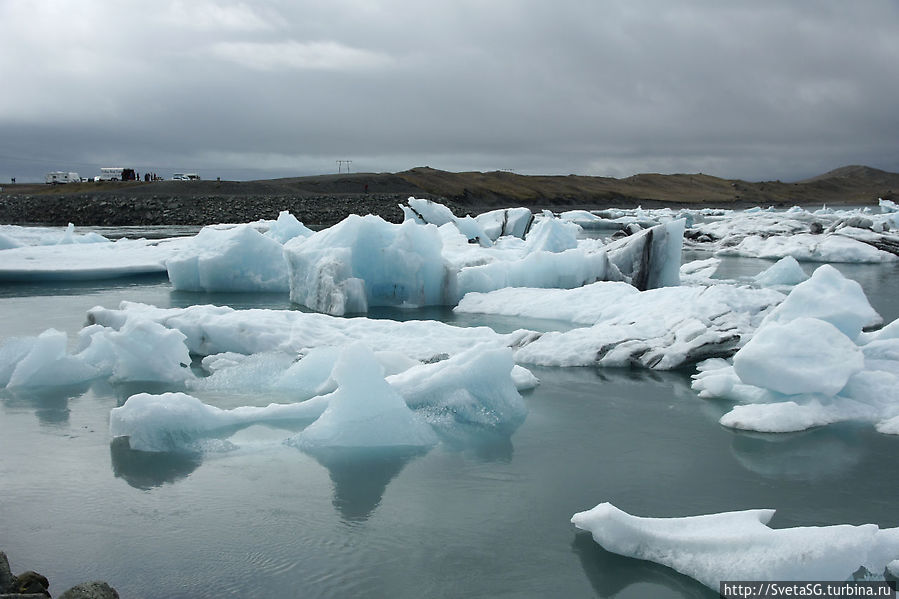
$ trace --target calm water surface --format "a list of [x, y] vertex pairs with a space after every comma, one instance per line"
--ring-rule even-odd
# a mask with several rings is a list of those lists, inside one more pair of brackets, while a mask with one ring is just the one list
[[[524, 396], [530, 413], [522, 426], [509, 437], [462, 429], [425, 454], [308, 455], [281, 442], [296, 431], [255, 425], [233, 435], [237, 450], [199, 454], [145, 454], [109, 439], [108, 412], [142, 387], [100, 384], [0, 396], [0, 548], [8, 551], [14, 571], [34, 569], [50, 577], [54, 595], [83, 580], [106, 579], [125, 597], [497, 597], [713, 597], [718, 595], [666, 568], [609, 554], [569, 523], [571, 515], [606, 500], [637, 515], [679, 516], [748, 508], [777, 508], [773, 527], [873, 522], [886, 527], [899, 526], [895, 500], [899, 487], [899, 438], [878, 435], [871, 426], [839, 425], [788, 435], [764, 435], [727, 430], [716, 423], [729, 404], [698, 399], [689, 387], [689, 372], [536, 368], [541, 385]], [[91, 306], [116, 307], [122, 299], [168, 306], [213, 303], [244, 307], [290, 308], [283, 296], [185, 294], [172, 291], [165, 277], [144, 277], [113, 282], [71, 285], [7, 285], [0, 288], [0, 338], [36, 334], [51, 326], [75, 335]], [[838, 266], [845, 274], [860, 281], [886, 321], [899, 317], [896, 266]], [[392, 318], [438, 318], [462, 325], [491, 324], [502, 330], [524, 326], [553, 329], [554, 323], [455, 315], [447, 309], [381, 311], [374, 316]], [[771, 262], [728, 258], [718, 276], [729, 278], [756, 274]], [[231, 403], [267, 403], [271, 397], [238, 397]]]

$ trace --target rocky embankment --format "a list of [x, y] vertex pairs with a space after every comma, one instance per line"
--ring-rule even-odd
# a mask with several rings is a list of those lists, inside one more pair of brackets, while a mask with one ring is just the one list
[[353, 194], [302, 196], [227, 196], [223, 195], [155, 196], [130, 195], [123, 192], [113, 195], [92, 195], [88, 194], [64, 195], [7, 195], [0, 198], [0, 224], [64, 225], [68, 224], [105, 226], [150, 225], [202, 225], [218, 223], [236, 223], [276, 218], [281, 210], [288, 210], [301, 221], [313, 225], [330, 225], [338, 222], [350, 214], [379, 214], [388, 221], [399, 222], [403, 219], [398, 205], [405, 203], [409, 196], [404, 194]]
[[[12, 574], [6, 554], [0, 550], [0, 599], [45, 599], [52, 596], [49, 591], [50, 584], [47, 578], [35, 571], [27, 571], [16, 576]], [[57, 599], [119, 599], [118, 592], [103, 581], [94, 581], [77, 585], [59, 595]]]

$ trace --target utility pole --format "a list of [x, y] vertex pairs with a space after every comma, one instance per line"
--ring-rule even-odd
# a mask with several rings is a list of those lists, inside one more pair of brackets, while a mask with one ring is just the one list
[[346, 172], [350, 174], [350, 166], [352, 162], [352, 160], [337, 160], [338, 168], [338, 173], [341, 173], [344, 166], [346, 166]]

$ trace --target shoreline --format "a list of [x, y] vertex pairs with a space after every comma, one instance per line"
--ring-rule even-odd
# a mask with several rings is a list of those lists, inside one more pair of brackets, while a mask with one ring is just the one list
[[57, 185], [39, 183], [0, 185], [0, 223], [26, 225], [139, 226], [234, 223], [277, 218], [279, 212], [286, 209], [304, 223], [329, 227], [352, 214], [376, 214], [390, 222], [402, 221], [401, 206], [410, 196], [438, 201], [458, 215], [477, 214], [498, 208], [527, 207], [533, 211], [598, 210], [613, 208], [728, 208], [812, 206], [876, 206], [879, 198], [897, 200], [893, 190], [899, 190], [899, 175], [865, 167], [846, 167], [809, 180], [790, 183], [770, 181], [756, 183], [721, 179], [707, 175], [637, 175], [623, 179], [575, 176], [537, 176], [508, 173], [450, 173], [423, 167], [400, 173], [360, 173], [252, 181], [219, 181], [91, 182]]

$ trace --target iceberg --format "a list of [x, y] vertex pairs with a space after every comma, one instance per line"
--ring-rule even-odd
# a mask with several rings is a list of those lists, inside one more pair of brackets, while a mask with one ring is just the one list
[[166, 267], [170, 281], [176, 290], [216, 292], [226, 291], [235, 292], [283, 292], [288, 290], [287, 265], [284, 258], [282, 244], [273, 238], [265, 235], [250, 226], [245, 225], [227, 229], [205, 227], [183, 247], [179, 253], [167, 260]]
[[[471, 243], [476, 243], [484, 247], [491, 247], [493, 239], [487, 233], [480, 222], [471, 216], [459, 217], [455, 216], [447, 206], [427, 199], [418, 199], [411, 196], [407, 201], [407, 206], [399, 205], [404, 214], [405, 221], [420, 224], [431, 224], [438, 227], [448, 224], [453, 225]], [[494, 218], [485, 217], [484, 222], [495, 226], [493, 222]]]
[[[476, 346], [443, 361], [419, 365], [387, 378], [388, 382], [405, 400], [411, 408], [425, 415], [426, 420], [436, 427], [454, 426], [458, 423], [511, 431], [516, 429], [526, 417], [526, 407], [518, 390], [520, 383], [515, 381], [512, 349]], [[529, 371], [520, 368], [520, 374], [526, 376], [525, 387], [535, 385], [535, 379]]]
[[534, 221], [534, 216], [529, 208], [519, 207], [495, 210], [480, 214], [474, 217], [490, 240], [497, 241], [500, 237], [509, 236], [524, 239], [528, 233]]
[[379, 217], [370, 215], [363, 217], [352, 215], [340, 223], [306, 238], [294, 239], [285, 245], [289, 276], [291, 301], [328, 314], [337, 315], [366, 312], [369, 306], [438, 305], [447, 303], [449, 276], [441, 251], [441, 238], [435, 226], [420, 226], [409, 220], [399, 225], [388, 223]]
[[119, 330], [130, 320], [149, 320], [184, 333], [189, 352], [200, 357], [229, 352], [245, 355], [275, 351], [304, 355], [313, 348], [343, 346], [358, 340], [373, 348], [388, 348], [409, 358], [422, 362], [445, 358], [462, 352], [479, 343], [486, 343], [493, 347], [518, 347], [531, 341], [540, 334], [523, 328], [503, 335], [487, 327], [458, 327], [435, 321], [397, 321], [359, 317], [341, 318], [324, 314], [285, 310], [269, 310], [263, 309], [237, 310], [227, 307], [201, 305], [184, 308], [165, 308], [123, 301], [118, 309], [95, 307], [88, 311], [88, 324], [98, 324]]
[[436, 444], [437, 438], [430, 426], [415, 415], [400, 395], [384, 378], [384, 371], [369, 348], [360, 343], [354, 343], [343, 348], [332, 373], [337, 383], [337, 389], [325, 398], [328, 402], [328, 406], [318, 419], [288, 442], [301, 448], [308, 449], [342, 447], [428, 447]]
[[183, 382], [193, 377], [190, 369], [191, 359], [186, 343], [186, 336], [177, 330], [169, 329], [155, 322], [134, 320], [126, 323], [120, 330], [94, 325], [84, 328], [79, 334], [81, 351], [74, 356], [95, 367], [99, 375], [107, 376], [113, 381]]
[[225, 410], [204, 403], [195, 397], [182, 393], [166, 393], [159, 395], [143, 393], [130, 396], [121, 407], [113, 408], [110, 413], [110, 434], [113, 438], [128, 437], [130, 449], [149, 452], [166, 452], [202, 448], [202, 440], [212, 435], [264, 422], [294, 421], [314, 420], [326, 409], [327, 401], [320, 397], [303, 402], [288, 404], [270, 404], [264, 407], [246, 406]]
[[57, 245], [26, 245], [3, 250], [0, 265], [0, 281], [62, 281], [99, 280], [166, 272], [166, 262], [178, 253], [185, 241], [181, 239], [160, 240], [156, 241], [121, 239], [114, 242], [102, 243], [81, 243]]
[[693, 376], [693, 389], [703, 398], [720, 397], [741, 403], [719, 419], [721, 424], [729, 427], [762, 432], [789, 432], [845, 421], [872, 422], [881, 433], [893, 433], [892, 419], [899, 415], [899, 358], [898, 321], [871, 333], [863, 333], [862, 328], [880, 320], [856, 282], [846, 279], [832, 266], [822, 265], [806, 281], [796, 286], [785, 300], [765, 317], [755, 334], [733, 357], [732, 363], [723, 360], [707, 361], [697, 365], [698, 373]]
[[591, 533], [595, 541], [605, 549], [617, 554], [662, 564], [692, 578], [717, 592], [721, 581], [771, 581], [850, 580], [861, 566], [882, 580], [887, 566], [899, 557], [899, 528], [882, 529], [874, 524], [771, 529], [768, 524], [776, 512], [771, 509], [757, 509], [678, 518], [644, 518], [631, 515], [608, 503], [601, 503], [590, 510], [574, 514], [571, 521], [577, 528]]
[[63, 386], [84, 382], [97, 377], [99, 373], [94, 367], [76, 356], [69, 355], [66, 350], [67, 338], [66, 333], [53, 329], [48, 329], [36, 337], [30, 338], [16, 338], [6, 341], [0, 348], [0, 382], [8, 388]]
[[791, 256], [786, 256], [778, 261], [770, 267], [754, 277], [755, 282], [763, 286], [794, 286], [808, 279], [809, 278], [804, 271], [797, 260]]
[[771, 308], [783, 301], [784, 295], [776, 291], [723, 284], [706, 287], [666, 287], [642, 292], [623, 282], [597, 282], [574, 289], [502, 289], [488, 293], [469, 293], [461, 301], [454, 311], [462, 313], [485, 313], [518, 317], [561, 320], [581, 326], [564, 332], [549, 332], [515, 349], [515, 360], [521, 363], [551, 366], [635, 366], [659, 369], [672, 369], [710, 357], [732, 355], [755, 331]]

